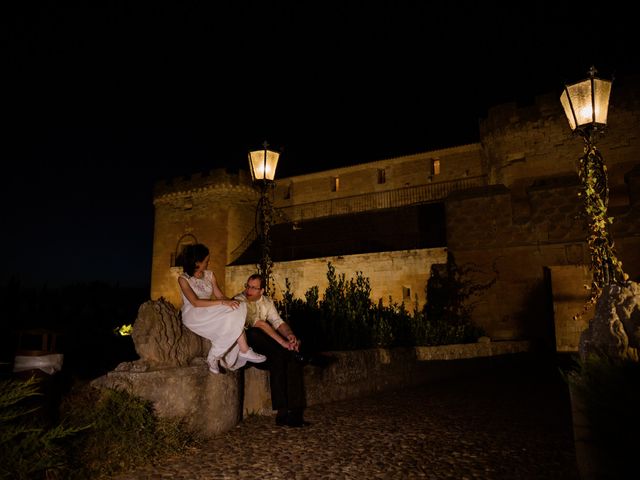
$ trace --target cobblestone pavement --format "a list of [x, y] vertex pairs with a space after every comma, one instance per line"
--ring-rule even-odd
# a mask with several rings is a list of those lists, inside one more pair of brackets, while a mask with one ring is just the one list
[[117, 480], [168, 479], [401, 479], [578, 479], [573, 442], [571, 417], [568, 390], [555, 367], [504, 369], [461, 379], [443, 381], [415, 388], [381, 393], [362, 399], [335, 402], [308, 408], [305, 417], [313, 424], [301, 429], [275, 427], [273, 417], [250, 416], [234, 429], [211, 440], [183, 457], [167, 459], [155, 466], [121, 475]]

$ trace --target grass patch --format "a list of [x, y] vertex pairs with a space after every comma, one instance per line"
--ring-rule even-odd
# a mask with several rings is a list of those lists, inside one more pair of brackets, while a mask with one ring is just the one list
[[155, 414], [152, 403], [121, 390], [98, 390], [85, 383], [75, 385], [62, 399], [60, 413], [54, 421], [44, 408], [46, 391], [38, 378], [10, 379], [0, 381], [0, 479], [24, 480], [37, 479], [100, 479], [152, 463], [168, 456], [184, 453], [188, 448], [199, 444], [199, 439], [181, 421], [159, 418]]
[[196, 445], [199, 441], [195, 434], [187, 429], [183, 421], [159, 418], [155, 414], [152, 403], [122, 390], [105, 389], [99, 390], [86, 385], [74, 389], [65, 399], [62, 406], [63, 415], [71, 425], [91, 425], [88, 429], [81, 432], [70, 439], [69, 445], [70, 449], [68, 479], [103, 478], [144, 465], [148, 465], [168, 456], [185, 452], [188, 447]]

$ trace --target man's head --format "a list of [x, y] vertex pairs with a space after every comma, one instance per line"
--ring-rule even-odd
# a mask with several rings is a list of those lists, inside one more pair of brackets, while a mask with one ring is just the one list
[[253, 301], [259, 300], [264, 292], [264, 278], [259, 274], [252, 274], [248, 279], [246, 283], [244, 293], [248, 300]]

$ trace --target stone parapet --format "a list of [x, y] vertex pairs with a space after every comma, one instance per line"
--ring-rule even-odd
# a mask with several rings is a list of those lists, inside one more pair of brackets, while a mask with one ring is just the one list
[[[210, 437], [228, 431], [241, 421], [242, 414], [272, 415], [268, 372], [252, 368], [216, 375], [210, 373], [204, 358], [196, 357], [189, 366], [151, 369], [143, 362], [124, 362], [113, 371], [92, 381], [92, 386], [99, 388], [121, 389], [152, 402], [159, 417], [184, 420], [187, 426], [204, 437]], [[526, 341], [509, 341], [440, 346], [328, 352], [338, 360], [324, 369], [305, 365], [304, 376], [307, 406], [366, 396], [379, 391], [404, 388], [472, 373], [471, 359], [488, 359], [497, 356], [532, 351], [532, 344]], [[481, 368], [490, 368], [490, 364], [482, 364]]]
[[461, 344], [426, 347], [415, 347], [416, 357], [418, 361], [448, 360], [454, 360], [493, 356], [516, 353], [526, 352], [531, 350], [531, 341], [508, 341], [492, 342], [488, 341], [469, 344]]
[[[337, 358], [334, 363], [324, 369], [306, 365], [304, 372], [306, 400], [308, 406], [365, 396], [380, 391], [410, 387], [463, 374], [468, 370], [463, 360], [532, 351], [531, 341], [507, 341], [425, 347], [420, 347], [332, 352], [327, 353]], [[255, 414], [268, 415], [272, 414], [268, 372], [251, 368], [245, 371], [244, 384], [244, 401], [243, 410], [245, 414]]]

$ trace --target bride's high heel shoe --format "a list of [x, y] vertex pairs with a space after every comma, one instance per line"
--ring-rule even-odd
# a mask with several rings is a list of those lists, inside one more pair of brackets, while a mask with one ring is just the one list
[[209, 363], [209, 371], [215, 374], [220, 374], [219, 361], [220, 360], [216, 358], [213, 362]]

